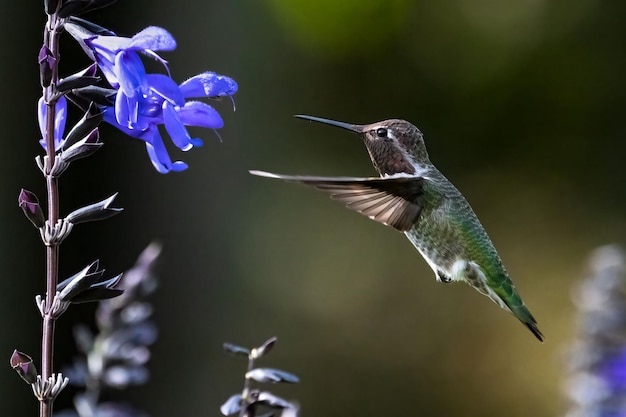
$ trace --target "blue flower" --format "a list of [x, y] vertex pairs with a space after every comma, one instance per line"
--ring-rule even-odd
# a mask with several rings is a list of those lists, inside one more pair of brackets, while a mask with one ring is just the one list
[[606, 359], [600, 370], [600, 374], [607, 383], [613, 392], [617, 392], [626, 393], [626, 348], [622, 347], [618, 352], [614, 352], [610, 357]]
[[148, 27], [131, 38], [112, 36], [101, 36], [95, 35], [84, 40], [86, 46], [92, 50], [95, 61], [101, 69], [105, 77], [111, 86], [123, 93], [117, 100], [127, 100], [126, 106], [131, 110], [128, 115], [129, 124], [136, 122], [138, 101], [148, 88], [146, 71], [139, 55], [140, 52], [157, 59], [167, 68], [166, 63], [155, 51], [164, 50], [173, 50], [176, 46], [176, 42], [169, 32], [159, 27]]
[[145, 78], [146, 74], [138, 53], [143, 53], [158, 60], [167, 68], [166, 63], [155, 51], [169, 51], [176, 48], [176, 41], [169, 32], [162, 28], [151, 26], [138, 33], [131, 38], [112, 36], [95, 35], [84, 39], [85, 45], [92, 50], [96, 63], [98, 64], [110, 85], [115, 88], [120, 88], [130, 95], [132, 91], [136, 91], [145, 86]]
[[[67, 102], [65, 97], [61, 96], [56, 103], [55, 108], [54, 146], [55, 151], [59, 151], [62, 147], [64, 143], [63, 133], [64, 133], [67, 115]], [[45, 103], [42, 95], [38, 102], [38, 122], [42, 138], [39, 142], [45, 150], [46, 148], [46, 122], [48, 107]]]
[[199, 97], [214, 98], [233, 95], [237, 90], [237, 83], [230, 78], [209, 71], [195, 76], [179, 85], [166, 75], [160, 74], [146, 74], [146, 88], [131, 101], [121, 89], [117, 93], [115, 106], [106, 108], [103, 119], [128, 135], [145, 141], [149, 157], [158, 172], [181, 171], [187, 169], [187, 164], [181, 161], [172, 162], [157, 126], [163, 124], [173, 143], [181, 150], [187, 151], [196, 146], [202, 146], [202, 139], [191, 137], [185, 126], [196, 126], [215, 129], [223, 127], [223, 120], [217, 111], [208, 104], [198, 101], [186, 101], [186, 99]]
[[[158, 126], [162, 124], [173, 142], [180, 150], [187, 151], [196, 146], [202, 146], [202, 141], [189, 135], [186, 126], [197, 126], [215, 129], [223, 127], [223, 122], [218, 112], [206, 103], [185, 100], [191, 98], [203, 97], [208, 98], [231, 97], [237, 90], [237, 83], [230, 78], [211, 72], [200, 74], [178, 85], [170, 77], [166, 62], [154, 51], [165, 51], [174, 49], [176, 45], [174, 38], [164, 29], [157, 27], [148, 27], [131, 38], [120, 37], [111, 35], [97, 35], [85, 29], [79, 30], [75, 26], [71, 31], [76, 38], [80, 39], [86, 50], [101, 69], [108, 83], [117, 91], [114, 106], [105, 108], [104, 120], [130, 136], [145, 141], [147, 150], [152, 163], [159, 172], [181, 171], [187, 168], [186, 164], [180, 161], [172, 162], [167, 151]], [[162, 63], [168, 74], [147, 74], [139, 53], [155, 58]]]

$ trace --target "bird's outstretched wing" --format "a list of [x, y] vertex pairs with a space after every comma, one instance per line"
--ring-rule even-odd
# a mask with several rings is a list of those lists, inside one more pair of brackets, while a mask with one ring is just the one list
[[347, 208], [358, 212], [376, 221], [394, 228], [400, 231], [407, 231], [416, 223], [423, 207], [423, 179], [419, 177], [393, 176], [382, 178], [334, 177], [298, 176], [281, 175], [263, 171], [252, 170], [248, 171], [253, 175], [307, 184], [331, 194], [332, 198], [345, 203]]

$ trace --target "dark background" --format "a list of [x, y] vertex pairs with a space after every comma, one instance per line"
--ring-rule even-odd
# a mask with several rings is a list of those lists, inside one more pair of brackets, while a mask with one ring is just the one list
[[[543, 416], [564, 414], [562, 358], [574, 333], [574, 311], [570, 299], [572, 287], [584, 274], [587, 253], [598, 245], [622, 240], [626, 225], [624, 213], [624, 133], [626, 2], [521, 0], [449, 0], [436, 2], [402, 0], [318, 1], [120, 1], [86, 17], [127, 37], [152, 24], [167, 28], [178, 41], [178, 50], [164, 54], [177, 81], [208, 69], [231, 76], [239, 83], [234, 114], [228, 99], [215, 104], [226, 121], [221, 143], [211, 131], [194, 131], [205, 139], [205, 147], [186, 153], [172, 152], [191, 166], [186, 172], [160, 175], [153, 171], [142, 144], [104, 125], [101, 136], [107, 145], [93, 157], [75, 164], [61, 179], [62, 213], [120, 192], [117, 202], [126, 212], [108, 221], [77, 227], [61, 249], [61, 274], [66, 277], [97, 257], [111, 274], [128, 269], [140, 251], [155, 238], [164, 244], [159, 290], [153, 300], [161, 335], [153, 350], [150, 384], [118, 393], [156, 416], [218, 416], [220, 403], [241, 388], [244, 363], [221, 353], [224, 340], [252, 346], [276, 334], [278, 347], [263, 364], [299, 374], [302, 383], [274, 391], [301, 403], [304, 416], [416, 414], [427, 416]], [[409, 119], [424, 132], [431, 159], [468, 198], [496, 245], [510, 273], [548, 340], [542, 345], [512, 317], [465, 285], [437, 285], [431, 270], [402, 235], [347, 210], [312, 189], [249, 176], [247, 169], [265, 169], [284, 173], [367, 176], [375, 174], [363, 146], [356, 137], [340, 130], [294, 119], [299, 112], [361, 124], [393, 117]], [[16, 204], [22, 186], [45, 198], [44, 182], [32, 159], [41, 152], [34, 105], [40, 93], [36, 59], [45, 18], [40, 1], [4, 2], [0, 20], [4, 38], [0, 77], [4, 99], [1, 109], [0, 221], [2, 281], [0, 352], [8, 359], [14, 348], [39, 356], [40, 318], [33, 299], [44, 291], [44, 248]], [[1, 416], [36, 415], [37, 405], [29, 390], [8, 367], [0, 374]], [[73, 309], [58, 322], [56, 364], [68, 362], [74, 353], [72, 323], [92, 320], [93, 305]], [[88, 64], [71, 40], [62, 43], [61, 73], [68, 74]], [[59, 398], [59, 407], [71, 404], [68, 392]]]

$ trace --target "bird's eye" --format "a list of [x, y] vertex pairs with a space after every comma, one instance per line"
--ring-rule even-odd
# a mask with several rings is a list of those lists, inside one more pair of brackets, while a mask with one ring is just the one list
[[387, 137], [387, 129], [385, 128], [378, 128], [376, 131], [376, 135], [381, 138], [383, 138]]

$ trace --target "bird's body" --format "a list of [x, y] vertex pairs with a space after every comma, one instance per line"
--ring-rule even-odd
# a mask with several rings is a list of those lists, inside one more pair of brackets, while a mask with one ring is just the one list
[[465, 282], [506, 310], [510, 312], [526, 325], [539, 340], [544, 340], [535, 320], [517, 292], [503, 265], [499, 256], [486, 232], [468, 202], [450, 181], [430, 162], [421, 133], [415, 126], [403, 120], [393, 119], [367, 125], [354, 125], [308, 116], [297, 116], [302, 118], [338, 126], [356, 132], [363, 138], [373, 164], [382, 178], [370, 178], [286, 176], [251, 170], [253, 174], [309, 184], [331, 193], [332, 197], [345, 203], [347, 207], [404, 233], [434, 271], [438, 281], [447, 283], [457, 281]]

